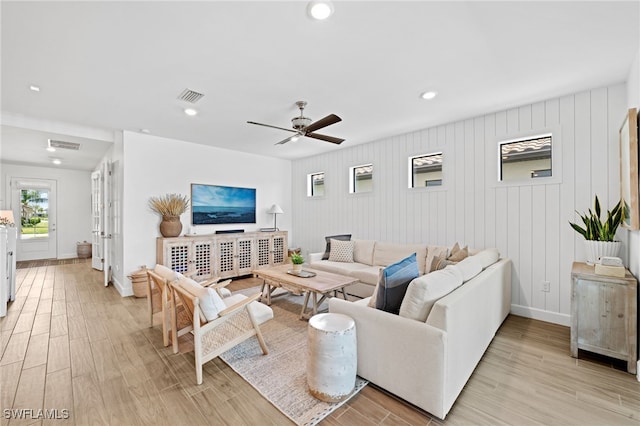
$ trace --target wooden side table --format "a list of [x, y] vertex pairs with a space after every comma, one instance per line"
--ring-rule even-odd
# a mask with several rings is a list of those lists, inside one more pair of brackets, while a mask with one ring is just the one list
[[637, 367], [637, 328], [638, 282], [628, 270], [623, 278], [595, 274], [593, 266], [574, 261], [572, 270], [571, 327], [571, 355], [576, 358], [580, 349], [627, 361], [627, 372], [635, 374]]

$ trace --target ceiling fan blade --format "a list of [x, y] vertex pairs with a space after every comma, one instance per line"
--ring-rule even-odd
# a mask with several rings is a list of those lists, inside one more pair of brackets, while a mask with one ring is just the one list
[[286, 138], [280, 141], [273, 145], [277, 145], [284, 144], [291, 141], [294, 138], [299, 135], [296, 134]]
[[273, 128], [282, 130], [290, 132], [297, 133], [297, 131], [295, 130], [290, 129], [276, 126], [260, 123], [251, 121], [247, 121], [247, 123], [261, 126]]
[[329, 142], [336, 144], [340, 144], [345, 140], [340, 138], [325, 135], [316, 133], [306, 133], [305, 136]]
[[341, 118], [334, 114], [331, 114], [311, 124], [305, 128], [305, 132], [313, 132], [320, 129], [330, 125], [341, 121]]

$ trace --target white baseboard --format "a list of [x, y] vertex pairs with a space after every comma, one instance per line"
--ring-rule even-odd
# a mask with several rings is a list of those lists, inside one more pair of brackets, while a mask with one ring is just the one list
[[123, 297], [133, 296], [134, 295], [133, 290], [131, 285], [124, 286], [114, 277], [112, 277], [112, 283], [120, 295]]
[[78, 257], [76, 253], [70, 253], [65, 254], [62, 254], [57, 256], [58, 261], [59, 260], [66, 259], [71, 259], [76, 258]]
[[511, 313], [515, 315], [557, 324], [570, 327], [571, 323], [571, 319], [570, 315], [547, 311], [535, 308], [515, 304], [511, 304]]

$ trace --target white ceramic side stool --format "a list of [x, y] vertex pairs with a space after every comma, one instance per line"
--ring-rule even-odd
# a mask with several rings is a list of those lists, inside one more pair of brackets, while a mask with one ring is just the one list
[[328, 402], [338, 402], [347, 398], [353, 391], [355, 386], [357, 366], [357, 347], [355, 323], [351, 317], [342, 314], [332, 313], [316, 314], [310, 318], [308, 325], [307, 381], [311, 395], [319, 399]]

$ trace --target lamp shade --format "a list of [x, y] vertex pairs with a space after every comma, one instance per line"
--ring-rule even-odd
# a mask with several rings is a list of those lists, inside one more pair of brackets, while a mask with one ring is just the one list
[[275, 204], [274, 203], [268, 211], [269, 214], [282, 214], [284, 213], [282, 209], [279, 205]]

